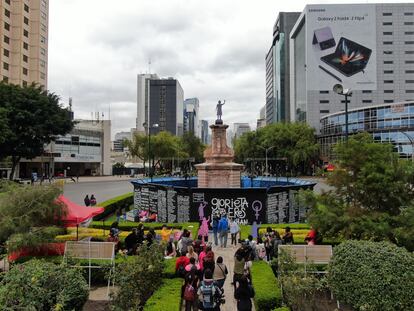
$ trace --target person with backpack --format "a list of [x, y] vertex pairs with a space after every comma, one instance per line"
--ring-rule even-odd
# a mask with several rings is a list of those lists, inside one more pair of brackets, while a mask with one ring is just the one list
[[213, 274], [213, 278], [216, 283], [219, 287], [222, 290], [226, 279], [227, 273], [228, 275], [228, 270], [226, 266], [223, 262], [223, 259], [220, 255], [217, 259], [215, 267]]
[[199, 309], [206, 311], [219, 311], [220, 309], [219, 305], [216, 301], [216, 297], [221, 297], [222, 293], [221, 289], [215, 283], [213, 279], [213, 274], [210, 269], [206, 269], [204, 274], [204, 278], [201, 282], [197, 292], [199, 300]]
[[249, 282], [247, 276], [243, 275], [237, 283], [235, 292], [234, 296], [237, 301], [237, 310], [240, 311], [251, 311], [252, 309], [252, 303], [251, 299], [256, 295], [252, 286]]
[[176, 264], [175, 268], [177, 276], [181, 277], [185, 277], [186, 274], [185, 267], [190, 263], [190, 259], [187, 257], [185, 253], [181, 253], [181, 256], [176, 260]]
[[203, 258], [203, 262], [202, 267], [203, 265], [203, 271], [209, 270], [212, 272], [213, 272], [215, 268], [215, 265], [214, 252], [211, 250], [207, 252], [205, 257]]
[[220, 242], [220, 247], [222, 247], [226, 248], [227, 244], [227, 240], [229, 227], [228, 219], [227, 221], [226, 215], [222, 215], [218, 225], [218, 230]]
[[197, 291], [199, 280], [195, 269], [193, 267], [186, 275], [184, 284], [182, 288], [182, 297], [185, 303], [185, 311], [197, 311], [198, 309], [198, 302]]

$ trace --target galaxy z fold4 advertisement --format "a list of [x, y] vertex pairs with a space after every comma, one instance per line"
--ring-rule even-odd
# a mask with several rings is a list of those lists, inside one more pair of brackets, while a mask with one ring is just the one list
[[331, 90], [332, 86], [338, 83], [354, 90], [375, 90], [377, 86], [376, 61], [376, 17], [375, 6], [367, 4], [361, 5], [343, 4], [345, 5], [308, 5], [306, 9], [306, 37], [307, 51], [306, 58], [307, 88], [313, 90]]

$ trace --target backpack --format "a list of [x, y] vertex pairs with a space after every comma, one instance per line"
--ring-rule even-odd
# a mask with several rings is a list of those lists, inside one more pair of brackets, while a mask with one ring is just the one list
[[181, 265], [178, 267], [177, 274], [179, 277], [183, 277], [184, 279], [186, 272], [185, 267], [182, 265]]
[[206, 285], [203, 280], [200, 288], [202, 296], [203, 296], [202, 303], [204, 308], [214, 308], [214, 298], [215, 290], [214, 285], [212, 282], [210, 285]]
[[189, 301], [195, 301], [195, 289], [190, 283], [185, 286], [185, 287], [183, 296], [184, 300]]

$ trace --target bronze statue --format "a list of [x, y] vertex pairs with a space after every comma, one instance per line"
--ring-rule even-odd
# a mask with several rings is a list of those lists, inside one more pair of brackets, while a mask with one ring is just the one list
[[222, 104], [220, 99], [216, 107], [217, 115], [217, 120], [221, 120], [222, 114], [222, 107], [225, 103], [225, 99]]

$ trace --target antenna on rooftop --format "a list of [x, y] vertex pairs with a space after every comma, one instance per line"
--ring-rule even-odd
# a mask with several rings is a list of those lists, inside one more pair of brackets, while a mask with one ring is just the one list
[[150, 75], [151, 71], [151, 58], [149, 58], [148, 64], [148, 68], [149, 72], [148, 72]]

